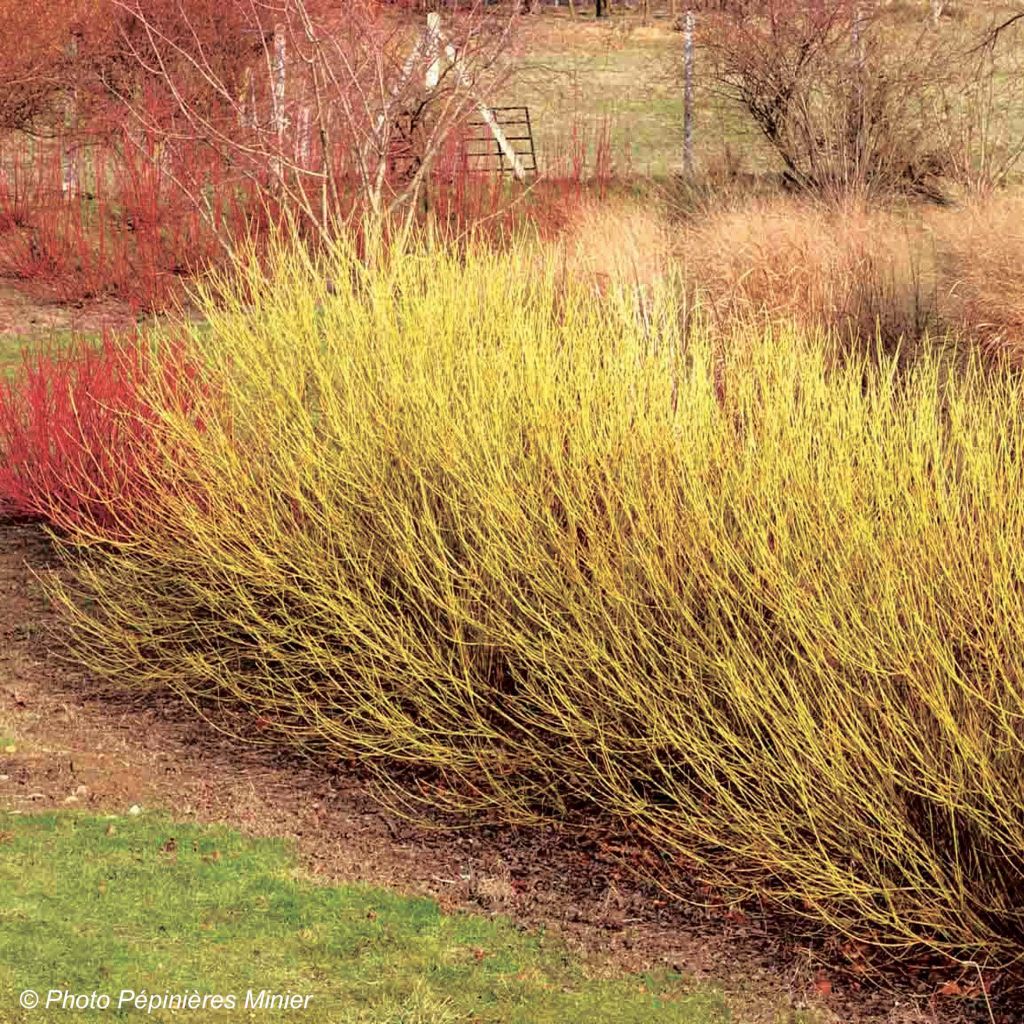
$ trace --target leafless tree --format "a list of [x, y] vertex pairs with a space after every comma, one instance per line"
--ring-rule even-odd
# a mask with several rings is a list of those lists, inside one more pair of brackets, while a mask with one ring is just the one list
[[[442, 146], [507, 72], [503, 57], [517, 14], [492, 14], [480, 0], [449, 14], [442, 29], [437, 13], [414, 22], [375, 0], [349, 0], [343, 5], [316, 0], [224, 0], [234, 38], [213, 45], [179, 0], [160, 6], [149, 0], [111, 0], [125, 18], [124, 48], [162, 102], [153, 104], [134, 78], [122, 97], [140, 132], [168, 147], [199, 144], [211, 148], [236, 175], [257, 183], [270, 200], [294, 213], [315, 230], [332, 232], [339, 218], [361, 209], [378, 218], [400, 214], [409, 219]], [[181, 180], [177, 183], [212, 214], [204, 180]], [[241, 53], [241, 59], [224, 62], [222, 50]]]
[[[963, 33], [937, 32], [926, 17], [914, 24], [895, 25], [877, 0], [732, 0], [704, 18], [705, 38], [720, 89], [744, 106], [783, 164], [785, 179], [794, 187], [818, 190], [899, 190], [943, 200], [943, 178], [977, 178], [979, 158], [986, 167], [984, 175], [1001, 174], [1020, 154], [1011, 147], [996, 152], [991, 146], [1001, 131], [993, 87], [1002, 80], [991, 60], [979, 62]], [[1016, 101], [1001, 84], [1005, 119]], [[987, 33], [991, 41], [1010, 26], [1011, 18]]]

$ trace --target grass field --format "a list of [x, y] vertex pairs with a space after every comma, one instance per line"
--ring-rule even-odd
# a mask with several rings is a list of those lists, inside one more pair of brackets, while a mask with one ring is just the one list
[[0, 376], [12, 374], [22, 364], [25, 351], [44, 343], [51, 342], [61, 345], [66, 343], [70, 336], [62, 332], [55, 336], [49, 335], [13, 334], [0, 334]]
[[[682, 36], [663, 23], [647, 28], [637, 25], [615, 32], [600, 25], [554, 16], [537, 27], [527, 25], [515, 75], [503, 100], [530, 106], [540, 165], [549, 168], [563, 155], [574, 130], [585, 126], [593, 134], [603, 122], [608, 124], [613, 157], [618, 169], [660, 177], [682, 170], [683, 145]], [[706, 71], [706, 55], [698, 52], [695, 80], [694, 133], [695, 159], [704, 165], [721, 158], [727, 145], [751, 169], [773, 169], [773, 157], [742, 110], [717, 95]]]
[[[322, 887], [302, 878], [284, 844], [249, 840], [227, 829], [186, 826], [152, 816], [100, 818], [60, 815], [0, 817], [0, 1019], [9, 1024], [73, 1019], [85, 1022], [132, 1016], [169, 1023], [189, 1012], [168, 999], [176, 995], [224, 996], [225, 1007], [188, 1015], [205, 1021], [279, 1019], [338, 1024], [528, 1024], [614, 1021], [618, 1024], [726, 1024], [733, 1019], [719, 994], [694, 989], [679, 975], [598, 978], [541, 934], [523, 934], [503, 920], [443, 915], [435, 902], [359, 886]], [[111, 1008], [71, 1010], [64, 994], [110, 996]], [[267, 1016], [268, 995], [259, 1006], [260, 992], [298, 997], [291, 1013]], [[39, 992], [40, 1009], [18, 1011], [19, 992]]]
[[19, 364], [24, 343], [23, 339], [16, 335], [0, 335], [0, 372], [9, 373]]
[[[683, 171], [683, 35], [665, 15], [644, 26], [639, 16], [624, 14], [602, 24], [589, 17], [570, 18], [563, 10], [525, 21], [520, 31], [513, 77], [501, 98], [504, 103], [530, 105], [541, 168], [551, 168], [563, 154], [575, 128], [593, 133], [606, 122], [617, 169], [658, 178]], [[694, 166], [699, 172], [760, 174], [780, 171], [781, 165], [747, 113], [715, 80], [706, 22], [697, 17], [695, 39], [693, 122]], [[971, 45], [985, 28], [1014, 12], [1014, 6], [1002, 2], [973, 5], [946, 3], [946, 17], [938, 30], [948, 39], [951, 53]], [[1024, 132], [1024, 108], [1018, 86], [1023, 39], [1010, 33], [1002, 45], [993, 86], [1012, 104], [1017, 136]], [[927, 23], [925, 4], [885, 4], [882, 17], [892, 20], [912, 47]]]

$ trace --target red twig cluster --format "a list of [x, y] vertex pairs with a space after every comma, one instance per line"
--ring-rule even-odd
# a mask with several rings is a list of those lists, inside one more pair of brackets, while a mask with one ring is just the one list
[[159, 490], [156, 435], [159, 425], [150, 401], [156, 388], [163, 398], [171, 397], [180, 408], [200, 417], [197, 397], [210, 391], [199, 384], [197, 369], [183, 345], [170, 346], [156, 357], [145, 339], [119, 340], [108, 334], [98, 347], [82, 339], [65, 352], [26, 351], [21, 370], [0, 384], [0, 509], [8, 514], [46, 521], [60, 530], [73, 530], [101, 537], [129, 535], [133, 518], [151, 511]]

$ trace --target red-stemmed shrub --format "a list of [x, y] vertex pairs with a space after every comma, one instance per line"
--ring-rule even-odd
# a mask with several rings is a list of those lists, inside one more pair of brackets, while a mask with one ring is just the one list
[[129, 536], [133, 519], [148, 512], [160, 496], [160, 447], [156, 443], [157, 418], [150, 403], [155, 388], [200, 417], [198, 396], [210, 393], [199, 381], [198, 368], [182, 343], [165, 347], [155, 356], [147, 338], [119, 339], [108, 333], [98, 346], [84, 339], [74, 343], [70, 350], [26, 352], [21, 368], [0, 385], [0, 509], [8, 514], [42, 520], [62, 531], [76, 531], [102, 539]]
[[[137, 312], [167, 309], [181, 296], [183, 279], [220, 264], [226, 257], [225, 241], [265, 231], [272, 212], [255, 199], [255, 185], [244, 180], [227, 187], [216, 154], [191, 141], [166, 150], [156, 159], [153, 139], [125, 132], [117, 142], [93, 146], [79, 156], [82, 170], [87, 172], [89, 192], [63, 190], [62, 140], [34, 146], [34, 154], [14, 147], [0, 156], [9, 169], [0, 169], [0, 273], [40, 299], [70, 304], [103, 297], [119, 300]], [[184, 178], [203, 181], [212, 200], [203, 210], [175, 184]]]

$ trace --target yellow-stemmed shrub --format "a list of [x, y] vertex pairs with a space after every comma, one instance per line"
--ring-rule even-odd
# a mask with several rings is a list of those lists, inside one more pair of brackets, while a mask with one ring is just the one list
[[367, 260], [342, 243], [322, 258], [284, 249], [261, 269], [253, 262], [198, 295], [209, 325], [191, 335], [197, 355], [226, 390], [226, 408], [200, 429], [171, 407], [162, 416], [160, 497], [126, 543], [86, 534], [64, 540], [74, 573], [53, 591], [69, 616], [76, 654], [97, 673], [135, 685], [169, 686], [193, 701], [226, 700], [279, 739], [360, 759], [386, 776], [403, 764], [428, 772], [439, 798], [520, 821], [579, 812], [632, 831], [711, 882], [760, 895], [899, 953], [919, 946], [1006, 963], [1024, 950], [1024, 677], [1020, 661], [1024, 598], [1024, 388], [1012, 369], [922, 355], [908, 367], [889, 357], [836, 356], [827, 338], [774, 328], [718, 336], [678, 310], [669, 284], [655, 294], [595, 293], [561, 275], [558, 261], [523, 243], [504, 253], [426, 245], [375, 249]]

